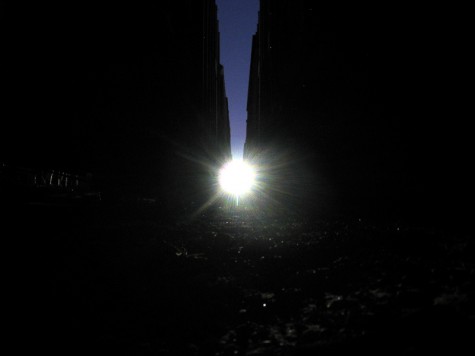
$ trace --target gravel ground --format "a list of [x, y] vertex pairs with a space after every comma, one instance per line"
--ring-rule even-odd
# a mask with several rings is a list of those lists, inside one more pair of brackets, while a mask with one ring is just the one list
[[354, 352], [369, 354], [408, 355], [439, 351], [461, 354], [474, 352], [472, 338], [475, 334], [473, 238], [466, 232], [408, 226], [400, 223], [372, 221], [364, 218], [313, 218], [289, 214], [272, 214], [247, 208], [218, 208], [190, 218], [184, 212], [179, 219], [166, 217], [152, 209], [140, 212], [110, 211], [95, 207], [83, 210], [69, 207], [29, 207], [8, 234], [6, 265], [9, 284], [7, 290], [8, 337], [20, 354], [27, 350], [44, 350], [52, 354], [95, 353], [141, 355], [332, 355]]

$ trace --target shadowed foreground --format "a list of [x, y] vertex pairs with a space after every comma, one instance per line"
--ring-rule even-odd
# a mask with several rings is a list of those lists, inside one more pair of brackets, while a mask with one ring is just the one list
[[99, 207], [32, 207], [21, 209], [22, 219], [15, 222], [17, 228], [6, 234], [10, 283], [8, 316], [10, 338], [19, 350], [43, 350], [60, 354], [91, 352], [138, 355], [325, 355], [363, 351], [367, 354], [418, 354], [438, 350], [459, 354], [474, 348], [470, 339], [474, 330], [474, 287], [473, 242], [463, 233], [412, 227], [393, 223], [380, 223], [363, 219], [321, 219], [298, 216], [273, 216], [243, 208], [239, 210], [217, 209], [193, 219], [170, 218], [152, 208], [120, 209]]

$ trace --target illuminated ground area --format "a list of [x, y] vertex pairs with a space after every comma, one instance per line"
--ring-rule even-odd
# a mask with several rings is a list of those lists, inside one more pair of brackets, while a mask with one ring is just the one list
[[373, 355], [424, 353], [443, 350], [456, 354], [464, 347], [471, 347], [475, 314], [473, 244], [466, 236], [355, 219], [341, 220], [311, 220], [298, 216], [267, 216], [262, 212], [232, 209], [209, 212], [192, 221], [163, 219], [152, 210], [138, 213], [99, 211], [31, 210], [24, 215], [31, 224], [19, 225], [12, 238], [7, 261], [14, 281], [9, 293], [9, 332], [17, 344], [64, 354], [94, 349], [105, 354], [158, 355], [328, 355], [364, 352]]

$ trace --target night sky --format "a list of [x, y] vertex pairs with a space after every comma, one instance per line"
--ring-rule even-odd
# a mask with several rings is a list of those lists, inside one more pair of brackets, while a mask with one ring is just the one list
[[259, 7], [259, 0], [217, 0], [219, 22], [221, 37], [221, 62], [224, 66], [225, 73], [226, 89], [229, 102], [229, 108], [231, 131], [231, 139], [233, 158], [242, 158], [246, 132], [246, 120], [247, 114], [246, 110], [251, 52], [252, 38], [257, 28], [257, 18]]

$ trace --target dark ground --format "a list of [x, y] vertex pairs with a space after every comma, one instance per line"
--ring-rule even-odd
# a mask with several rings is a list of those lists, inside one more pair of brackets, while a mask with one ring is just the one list
[[19, 353], [32, 350], [62, 355], [91, 353], [141, 355], [332, 355], [353, 352], [374, 355], [426, 354], [437, 351], [458, 355], [473, 352], [474, 321], [474, 244], [468, 232], [406, 225], [402, 223], [373, 221], [363, 218], [318, 218], [294, 214], [276, 215], [244, 208], [210, 210], [190, 220], [188, 211], [166, 215], [154, 207], [114, 208], [98, 205], [76, 207], [32, 206], [10, 209], [18, 220], [6, 216], [7, 226], [14, 227], [3, 235], [6, 274], [8, 283], [6, 290], [7, 338]]

